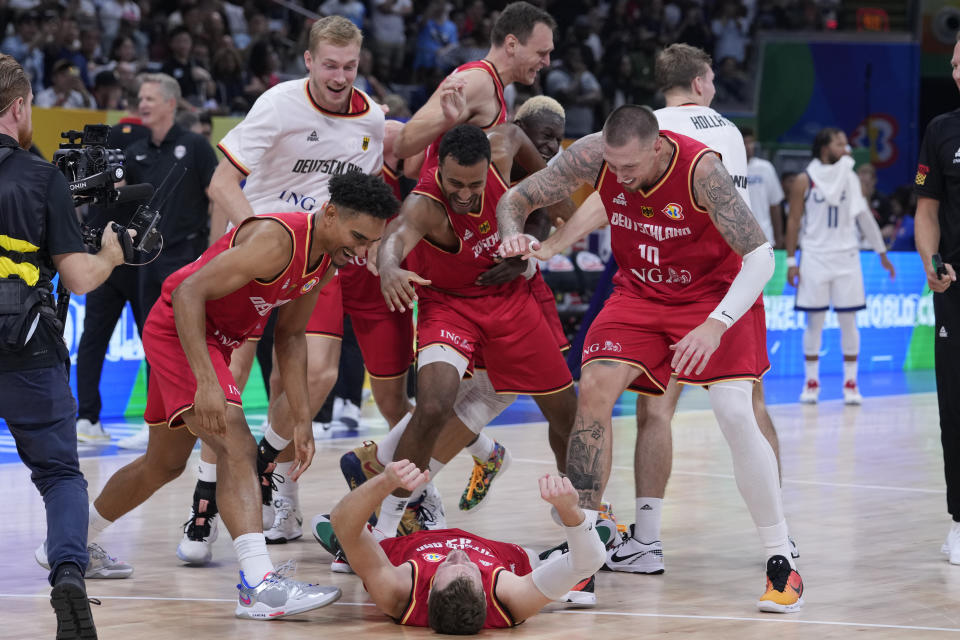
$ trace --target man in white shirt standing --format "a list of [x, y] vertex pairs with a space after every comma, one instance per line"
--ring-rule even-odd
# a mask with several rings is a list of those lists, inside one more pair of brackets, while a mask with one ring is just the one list
[[783, 212], [781, 204], [785, 196], [780, 180], [772, 163], [755, 155], [756, 139], [753, 129], [746, 127], [740, 127], [747, 156], [748, 186], [751, 208], [772, 247], [783, 248]]

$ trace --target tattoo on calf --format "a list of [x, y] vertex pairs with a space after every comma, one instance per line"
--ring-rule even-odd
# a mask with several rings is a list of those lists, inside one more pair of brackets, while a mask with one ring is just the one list
[[696, 171], [693, 185], [697, 203], [707, 210], [715, 226], [733, 250], [742, 256], [766, 242], [766, 238], [753, 215], [737, 191], [730, 176], [719, 159], [714, 154], [708, 154], [701, 159]]
[[567, 457], [567, 475], [573, 485], [580, 493], [580, 505], [586, 508], [596, 508], [601, 499], [604, 481], [604, 443], [606, 436], [606, 427], [597, 420], [585, 425], [582, 417], [578, 416], [570, 439]]

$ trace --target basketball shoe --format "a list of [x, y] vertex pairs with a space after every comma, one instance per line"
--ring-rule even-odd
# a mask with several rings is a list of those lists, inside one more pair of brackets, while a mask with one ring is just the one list
[[377, 459], [377, 444], [372, 441], [365, 441], [362, 445], [343, 455], [340, 459], [340, 467], [348, 486], [352, 490], [370, 479], [383, 472], [385, 466]]
[[569, 605], [569, 608], [591, 608], [596, 606], [597, 600], [595, 590], [595, 576], [591, 576], [577, 583], [559, 602]]
[[665, 570], [661, 540], [657, 540], [650, 543], [644, 543], [634, 537], [634, 525], [630, 525], [629, 535], [624, 534], [622, 541], [607, 552], [607, 560], [601, 569], [623, 572], [649, 574], [662, 574]]
[[498, 442], [494, 441], [494, 448], [487, 460], [483, 461], [474, 456], [474, 465], [470, 480], [460, 499], [459, 506], [460, 511], [474, 512], [482, 505], [495, 479], [502, 476], [509, 466], [511, 461], [511, 456], [508, 450]]
[[804, 388], [799, 398], [799, 402], [805, 404], [817, 404], [820, 391], [820, 385], [818, 380], [814, 379], [807, 379], [804, 385]]
[[110, 435], [104, 429], [100, 421], [92, 422], [87, 419], [79, 419], [76, 421], [77, 439], [82, 442], [95, 443], [106, 443], [110, 441]]
[[790, 565], [788, 560], [780, 554], [768, 559], [766, 567], [766, 591], [757, 604], [759, 610], [764, 612], [787, 613], [797, 611], [803, 606], [803, 585], [801, 577]]
[[287, 563], [264, 577], [262, 581], [252, 586], [248, 584], [242, 571], [240, 573], [240, 582], [237, 586], [239, 593], [235, 615], [240, 618], [269, 620], [281, 618], [329, 605], [339, 599], [341, 595], [340, 589], [334, 586], [323, 586], [300, 582], [284, 575], [285, 568], [291, 564]]
[[949, 556], [949, 563], [955, 565], [960, 565], [960, 522], [953, 522], [945, 542], [941, 548], [941, 552]]
[[[108, 555], [98, 543], [89, 543], [87, 547], [89, 559], [85, 574], [86, 579], [119, 579], [129, 577], [133, 572], [133, 568], [130, 564]], [[39, 565], [46, 569], [50, 570], [46, 549], [46, 540], [35, 550], [35, 559]]]
[[848, 380], [844, 382], [843, 391], [844, 404], [849, 405], [861, 405], [863, 400], [858, 388], [858, 386], [855, 380]]
[[[273, 491], [277, 489], [277, 483], [281, 483], [285, 482], [285, 478], [281, 475], [274, 472], [276, 466], [276, 462], [269, 462], [266, 466], [259, 474], [262, 504], [262, 526], [264, 531], [270, 529], [273, 525], [275, 518], [275, 513], [273, 503]], [[258, 458], [258, 465], [263, 464]]]
[[270, 529], [263, 531], [267, 544], [281, 544], [298, 539], [302, 536], [302, 525], [303, 519], [300, 512], [289, 498], [279, 495], [274, 501], [275, 518]]
[[57, 618], [57, 640], [96, 640], [97, 636], [89, 603], [100, 604], [99, 600], [87, 598], [84, 581], [75, 563], [64, 563], [57, 571], [50, 597], [50, 601]]
[[207, 499], [197, 499], [191, 509], [190, 519], [184, 524], [184, 535], [177, 548], [177, 557], [182, 561], [191, 565], [204, 565], [212, 561], [212, 545], [218, 536], [217, 509]]
[[[422, 494], [415, 503], [415, 512], [416, 518], [422, 529], [430, 530], [447, 528], [447, 524], [441, 495], [432, 482], [428, 482], [424, 488]], [[400, 524], [403, 526], [403, 519]]]

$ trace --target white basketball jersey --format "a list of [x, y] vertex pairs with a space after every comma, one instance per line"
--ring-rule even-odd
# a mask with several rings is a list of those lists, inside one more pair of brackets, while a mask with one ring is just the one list
[[773, 165], [765, 159], [754, 157], [748, 161], [748, 190], [750, 194], [750, 203], [754, 210], [754, 214], [772, 246], [775, 240], [773, 226], [770, 214], [770, 208], [781, 203], [784, 198], [784, 193], [779, 178]]
[[382, 166], [385, 113], [363, 92], [353, 87], [347, 114], [330, 112], [317, 105], [308, 91], [307, 78], [279, 83], [260, 96], [246, 117], [225, 136], [218, 146], [234, 166], [247, 176], [243, 191], [255, 214], [294, 211], [308, 212], [321, 208], [328, 198], [328, 183], [330, 177], [352, 171], [378, 175]]
[[749, 208], [751, 204], [748, 188], [746, 152], [741, 134], [735, 125], [711, 108], [697, 105], [684, 105], [680, 106], [662, 108], [654, 111], [661, 129], [675, 132], [694, 139], [716, 151], [721, 155], [723, 165], [732, 178], [738, 192]]
[[867, 206], [857, 176], [852, 169], [854, 159], [846, 157], [833, 165], [825, 165], [814, 159], [806, 169], [811, 185], [806, 195], [799, 239], [799, 245], [803, 251], [823, 252], [842, 251], [858, 248], [858, 232], [856, 224], [856, 215]]

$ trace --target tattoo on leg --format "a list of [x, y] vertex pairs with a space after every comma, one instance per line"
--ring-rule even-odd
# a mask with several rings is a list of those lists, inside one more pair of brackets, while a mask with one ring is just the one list
[[580, 505], [592, 509], [600, 502], [604, 481], [604, 440], [606, 436], [605, 426], [597, 420], [588, 425], [584, 423], [583, 418], [578, 415], [570, 440], [567, 457], [567, 474], [573, 485], [580, 493]]

